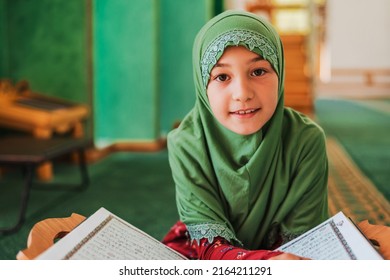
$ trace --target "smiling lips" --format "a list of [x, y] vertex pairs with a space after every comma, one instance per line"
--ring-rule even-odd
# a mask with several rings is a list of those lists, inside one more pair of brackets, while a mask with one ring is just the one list
[[230, 113], [232, 114], [242, 116], [249, 115], [254, 113], [258, 111], [260, 109], [249, 109], [245, 110], [238, 110]]

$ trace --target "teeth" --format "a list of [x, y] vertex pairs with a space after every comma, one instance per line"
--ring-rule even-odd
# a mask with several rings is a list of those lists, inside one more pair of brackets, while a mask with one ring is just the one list
[[239, 110], [237, 113], [241, 115], [246, 114], [248, 114], [253, 112], [256, 110], [252, 109], [254, 110]]

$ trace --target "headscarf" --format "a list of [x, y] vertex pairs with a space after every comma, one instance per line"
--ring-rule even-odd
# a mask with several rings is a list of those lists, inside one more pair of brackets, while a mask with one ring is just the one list
[[[284, 60], [283, 47], [279, 36], [272, 26], [265, 20], [249, 12], [229, 10], [220, 14], [209, 21], [199, 32], [195, 39], [193, 50], [193, 65], [196, 99], [194, 107], [183, 120], [178, 128], [171, 131], [168, 135], [169, 160], [176, 188], [176, 201], [180, 218], [186, 225], [192, 239], [198, 241], [202, 238], [208, 238], [211, 242], [217, 235], [250, 249], [265, 248], [271, 246], [277, 236], [282, 236], [286, 241], [320, 223], [327, 217], [327, 163], [323, 130], [307, 117], [291, 109], [284, 108]], [[227, 47], [236, 45], [244, 46], [270, 62], [278, 76], [278, 102], [274, 115], [259, 131], [250, 135], [237, 134], [222, 126], [214, 116], [209, 103], [206, 90], [210, 72]]]

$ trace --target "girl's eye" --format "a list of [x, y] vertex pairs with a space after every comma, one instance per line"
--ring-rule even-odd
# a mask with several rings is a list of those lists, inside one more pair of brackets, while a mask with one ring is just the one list
[[221, 74], [217, 76], [216, 75], [215, 80], [222, 82], [226, 81], [227, 79], [228, 81], [228, 75], [224, 74]]
[[261, 69], [257, 69], [252, 72], [252, 76], [261, 76], [265, 74], [266, 72], [265, 70], [260, 68]]

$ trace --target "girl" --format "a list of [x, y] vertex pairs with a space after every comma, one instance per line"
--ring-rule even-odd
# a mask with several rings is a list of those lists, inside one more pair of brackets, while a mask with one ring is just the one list
[[176, 188], [176, 198], [180, 220], [163, 240], [165, 244], [193, 259], [299, 259], [301, 257], [273, 250], [279, 246], [301, 234], [328, 218], [327, 185], [328, 170], [324, 131], [305, 115], [284, 106], [284, 59], [282, 43], [274, 28], [264, 20], [248, 12], [227, 11], [212, 19], [202, 28], [195, 39], [193, 54], [196, 104], [179, 126], [168, 135], [169, 160]]

